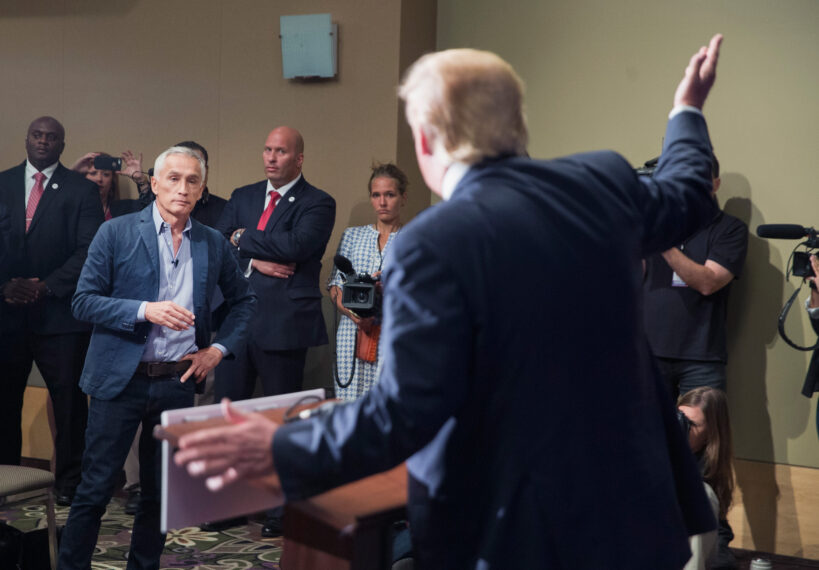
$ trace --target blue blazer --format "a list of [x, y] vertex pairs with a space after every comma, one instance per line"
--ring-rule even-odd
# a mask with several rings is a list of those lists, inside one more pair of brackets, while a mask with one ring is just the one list
[[263, 230], [256, 229], [264, 208], [267, 180], [236, 189], [228, 202], [216, 227], [228, 238], [237, 228], [246, 228], [240, 239], [238, 253], [242, 270], [246, 268], [250, 258], [286, 263], [296, 262], [295, 274], [287, 279], [271, 278], [255, 270], [251, 273], [249, 280], [258, 297], [258, 309], [251, 325], [251, 339], [264, 350], [288, 350], [327, 344], [326, 328], [321, 310], [321, 291], [319, 285], [321, 261], [335, 221], [335, 200], [329, 195], [311, 185], [302, 177], [278, 204]]
[[14, 333], [26, 330], [39, 334], [59, 334], [89, 331], [88, 324], [77, 321], [71, 314], [71, 299], [90, 243], [103, 219], [102, 205], [96, 185], [82, 175], [59, 164], [51, 178], [45, 184], [44, 191], [28, 232], [25, 231], [25, 162], [0, 174], [0, 209], [5, 210], [7, 219], [5, 229], [0, 228], [0, 242], [8, 249], [0, 255], [0, 285], [15, 277], [36, 277], [45, 282], [54, 294], [30, 306], [16, 306], [0, 301], [0, 333]]
[[[87, 394], [105, 400], [115, 398], [130, 381], [143, 354], [151, 323], [136, 321], [139, 307], [143, 301], [156, 301], [159, 289], [159, 257], [156, 231], [152, 216], [152, 204], [139, 212], [115, 218], [103, 224], [91, 244], [72, 303], [73, 312], [78, 319], [94, 323], [93, 332], [80, 383], [81, 389]], [[241, 273], [229, 245], [219, 233], [191, 219], [191, 252], [194, 274], [193, 294], [196, 344], [201, 349], [211, 345], [211, 300], [217, 284], [231, 309], [214, 341], [226, 347], [231, 355], [242, 349], [248, 333], [248, 324], [255, 305], [255, 297], [247, 281]]]
[[682, 113], [669, 122], [662, 159], [653, 179], [639, 178], [623, 158], [612, 152], [590, 153], [549, 161], [505, 157], [473, 166], [459, 183], [451, 199], [422, 212], [404, 230], [384, 268], [383, 364], [378, 384], [359, 401], [336, 407], [328, 417], [281, 426], [273, 441], [274, 460], [288, 500], [299, 499], [395, 465], [409, 457], [410, 489], [408, 511], [421, 568], [486, 568], [659, 569], [682, 568], [689, 556], [687, 535], [715, 527], [696, 464], [675, 421], [673, 404], [654, 370], [642, 327], [641, 258], [676, 244], [715, 215], [710, 192], [710, 145], [704, 118], [694, 113]]

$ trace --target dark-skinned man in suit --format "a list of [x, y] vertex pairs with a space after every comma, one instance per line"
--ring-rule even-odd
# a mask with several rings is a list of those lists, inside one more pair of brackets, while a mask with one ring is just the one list
[[3, 301], [0, 305], [0, 368], [4, 370], [0, 403], [0, 463], [19, 464], [21, 451], [21, 410], [27, 379], [35, 361], [49, 390], [55, 415], [56, 497], [58, 504], [69, 505], [79, 480], [87, 410], [85, 397], [77, 387], [89, 338], [90, 326], [75, 319], [71, 313], [70, 302], [90, 243], [104, 217], [95, 184], [63, 166], [58, 160], [65, 146], [65, 129], [54, 117], [41, 117], [30, 123], [26, 138], [27, 161], [0, 174], [0, 203], [7, 209], [9, 218], [9, 249], [0, 272]]

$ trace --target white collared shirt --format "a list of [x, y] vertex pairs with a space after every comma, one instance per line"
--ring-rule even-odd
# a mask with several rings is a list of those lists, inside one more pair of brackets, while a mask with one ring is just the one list
[[302, 177], [300, 172], [296, 178], [279, 188], [275, 188], [270, 180], [267, 181], [267, 185], [264, 204], [263, 213], [267, 208], [270, 201], [270, 191], [277, 191], [280, 195], [280, 201], [287, 193]]
[[441, 193], [444, 200], [449, 200], [458, 184], [472, 166], [465, 163], [459, 162], [454, 162], [447, 168], [442, 181]]
[[28, 201], [35, 184], [34, 175], [40, 172], [46, 176], [45, 180], [43, 182], [45, 190], [46, 184], [52, 177], [59, 163], [58, 161], [40, 171], [27, 160], [26, 162], [25, 177], [25, 203], [28, 207]]

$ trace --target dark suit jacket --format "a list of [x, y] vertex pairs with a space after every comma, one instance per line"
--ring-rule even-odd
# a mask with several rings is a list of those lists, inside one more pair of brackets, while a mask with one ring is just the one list
[[[103, 225], [91, 244], [73, 300], [73, 311], [77, 318], [95, 324], [79, 387], [87, 394], [102, 399], [113, 399], [123, 390], [132, 377], [144, 351], [146, 341], [152, 323], [136, 321], [140, 304], [144, 301], [156, 301], [159, 288], [159, 255], [151, 205], [137, 213], [114, 218]], [[241, 274], [229, 245], [218, 232], [192, 219], [191, 240], [191, 253], [194, 271], [193, 298], [194, 304], [196, 343], [200, 349], [211, 345], [211, 314], [210, 301], [218, 284], [231, 310], [213, 342], [222, 344], [233, 355], [242, 349], [248, 333], [248, 325], [255, 306], [255, 298], [246, 279]]]
[[716, 526], [692, 455], [675, 421], [673, 404], [653, 368], [642, 326], [641, 258], [674, 245], [715, 215], [710, 195], [710, 145], [704, 119], [685, 112], [670, 121], [662, 159], [653, 179], [638, 178], [624, 158], [612, 152], [589, 153], [551, 161], [511, 158], [488, 161], [470, 168], [450, 199], [423, 212], [404, 228], [384, 266], [383, 368], [377, 385], [359, 401], [336, 407], [329, 417], [281, 426], [274, 437], [274, 460], [288, 501], [394, 466], [407, 457], [411, 481], [408, 511], [421, 568], [680, 569], [689, 557], [687, 536]]
[[228, 238], [237, 228], [247, 228], [240, 239], [238, 252], [242, 268], [246, 268], [250, 258], [286, 263], [296, 262], [295, 274], [287, 279], [269, 277], [257, 271], [251, 273], [250, 282], [258, 297], [258, 309], [252, 325], [250, 338], [264, 350], [288, 350], [327, 344], [326, 328], [321, 310], [321, 291], [319, 285], [321, 261], [335, 221], [335, 200], [329, 195], [311, 185], [302, 177], [279, 202], [263, 231], [255, 229], [263, 212], [267, 180], [235, 189], [216, 228]]
[[71, 314], [70, 302], [90, 243], [104, 217], [96, 184], [60, 164], [45, 185], [45, 189], [32, 221], [29, 233], [25, 232], [25, 161], [20, 165], [0, 173], [0, 204], [6, 208], [9, 218], [7, 237], [9, 251], [0, 268], [0, 284], [16, 277], [36, 277], [45, 282], [54, 294], [29, 307], [15, 307], [4, 302], [0, 303], [0, 333], [28, 331], [40, 334], [59, 334], [89, 330], [88, 324], [78, 322]]

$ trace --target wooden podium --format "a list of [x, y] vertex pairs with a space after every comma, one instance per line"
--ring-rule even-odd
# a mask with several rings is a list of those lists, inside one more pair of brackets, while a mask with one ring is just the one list
[[337, 488], [306, 500], [285, 504], [283, 524], [284, 528], [283, 553], [279, 565], [284, 570], [310, 570], [320, 568], [324, 570], [382, 570], [390, 567], [392, 560], [392, 523], [406, 518], [407, 484], [407, 467], [403, 464], [393, 469]]
[[[284, 570], [381, 570], [390, 566], [392, 559], [392, 523], [406, 518], [407, 486], [407, 473], [405, 463], [393, 469], [337, 488], [302, 501], [285, 503], [283, 523], [284, 537], [280, 567]], [[178, 438], [187, 433], [208, 427], [224, 425], [226, 421], [219, 416], [210, 419], [176, 424], [155, 430], [155, 435], [176, 445]], [[285, 409], [279, 408], [259, 412], [278, 423], [284, 423]], [[257, 478], [254, 483], [261, 487], [278, 488], [278, 475]], [[295, 411], [315, 407], [319, 402], [297, 407]]]

